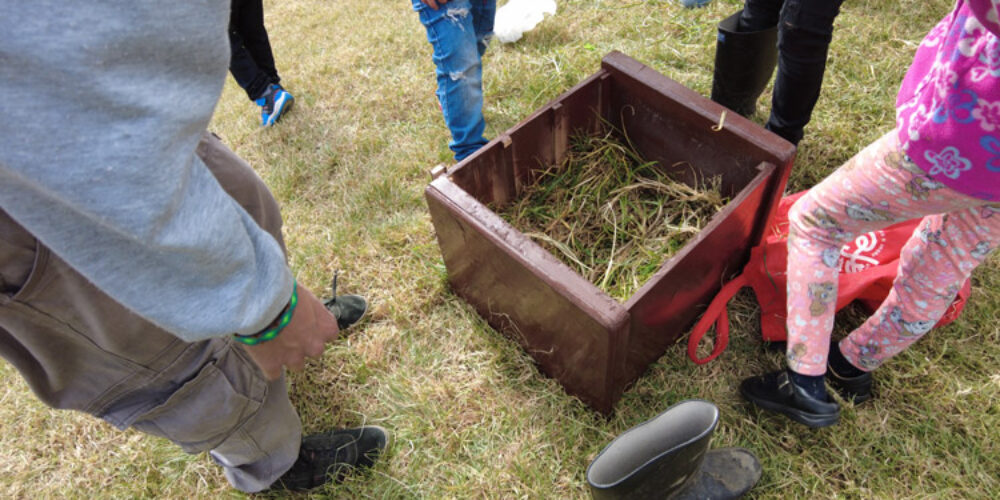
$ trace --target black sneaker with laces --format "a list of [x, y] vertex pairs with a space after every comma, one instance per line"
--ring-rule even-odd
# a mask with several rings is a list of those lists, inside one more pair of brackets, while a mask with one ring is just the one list
[[324, 301], [324, 305], [337, 319], [338, 327], [343, 330], [360, 321], [364, 316], [367, 310], [367, 302], [362, 296], [350, 294], [338, 296], [336, 293], [338, 273], [336, 271], [331, 284], [331, 298]]
[[371, 425], [357, 428], [337, 430], [303, 437], [298, 458], [289, 470], [271, 485], [270, 491], [304, 491], [318, 487], [331, 481], [340, 482], [350, 473], [358, 468], [370, 468], [389, 445], [389, 436], [385, 428]]

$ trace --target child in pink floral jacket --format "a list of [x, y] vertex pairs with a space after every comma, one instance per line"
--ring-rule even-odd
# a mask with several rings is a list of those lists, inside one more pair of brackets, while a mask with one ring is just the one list
[[[839, 419], [839, 405], [826, 394], [824, 378], [846, 399], [859, 403], [871, 398], [872, 370], [926, 334], [938, 322], [968, 276], [1000, 242], [1000, 198], [1000, 0], [957, 0], [955, 8], [923, 40], [897, 94], [897, 128], [874, 142], [802, 197], [790, 211], [787, 320], [788, 342], [786, 354], [788, 369], [746, 379], [740, 389], [746, 400], [811, 427], [834, 425]], [[837, 344], [830, 342], [837, 291], [840, 247], [858, 236], [914, 217], [924, 219], [902, 250], [898, 275], [886, 300], [863, 325]]]

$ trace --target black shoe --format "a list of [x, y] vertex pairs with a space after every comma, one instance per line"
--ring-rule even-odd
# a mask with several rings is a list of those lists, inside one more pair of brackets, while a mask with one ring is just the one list
[[827, 369], [826, 379], [844, 400], [857, 405], [872, 399], [872, 390], [873, 378], [871, 373], [866, 372], [861, 375], [852, 377], [844, 377], [837, 374], [831, 365]]
[[355, 469], [371, 467], [388, 446], [389, 438], [386, 430], [378, 426], [365, 426], [358, 428], [337, 430], [325, 433], [312, 435], [303, 438], [298, 458], [291, 468], [271, 486], [271, 490], [303, 491], [318, 487], [332, 480], [338, 482], [342, 481], [346, 475]]
[[783, 414], [795, 421], [812, 428], [819, 428], [836, 424], [839, 419], [840, 408], [836, 402], [828, 400], [822, 401], [809, 396], [805, 391], [794, 383], [786, 370], [783, 370], [745, 379], [741, 384], [740, 390], [743, 397], [758, 406], [766, 410]]
[[838, 358], [838, 364], [846, 361], [839, 349], [839, 342], [831, 339], [827, 367], [826, 379], [845, 401], [852, 402], [856, 405], [872, 399], [872, 390], [873, 378], [871, 372], [864, 372], [855, 368], [853, 372], [862, 374], [853, 376], [841, 376], [834, 367], [834, 357]]
[[367, 311], [367, 301], [362, 297], [358, 295], [342, 295], [338, 296], [336, 295], [338, 273], [336, 271], [331, 286], [331, 294], [332, 298], [324, 301], [324, 305], [336, 317], [340, 331], [345, 329], [361, 320]]

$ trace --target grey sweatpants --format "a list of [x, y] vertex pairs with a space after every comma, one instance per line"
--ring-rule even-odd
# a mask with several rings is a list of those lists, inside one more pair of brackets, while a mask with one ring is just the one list
[[[236, 488], [249, 493], [265, 489], [295, 462], [301, 438], [301, 423], [288, 398], [284, 378], [269, 383], [241, 345], [226, 337], [188, 344], [130, 312], [89, 283], [0, 209], [0, 354], [20, 372], [36, 395], [45, 403], [56, 408], [83, 411], [103, 419], [121, 429], [129, 427], [171, 440], [188, 453], [208, 452], [224, 468], [227, 479]], [[213, 135], [205, 134], [196, 151], [223, 187], [267, 231], [283, 245], [280, 213], [275, 199], [252, 169]]]

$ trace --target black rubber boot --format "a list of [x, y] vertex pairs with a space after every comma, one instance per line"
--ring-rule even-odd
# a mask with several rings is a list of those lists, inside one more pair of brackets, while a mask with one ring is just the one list
[[701, 400], [687, 400], [674, 405], [655, 417], [626, 431], [607, 445], [588, 467], [586, 476], [593, 498], [598, 500], [615, 499], [732, 499], [739, 498], [751, 489], [761, 476], [761, 465], [753, 453], [741, 448], [725, 448], [708, 451], [711, 438], [718, 422], [718, 408], [710, 402]]
[[760, 31], [740, 33], [739, 29], [740, 11], [720, 22], [718, 28], [715, 64], [711, 99], [744, 116], [751, 116], [756, 108], [756, 102], [771, 78], [777, 62], [777, 27]]

